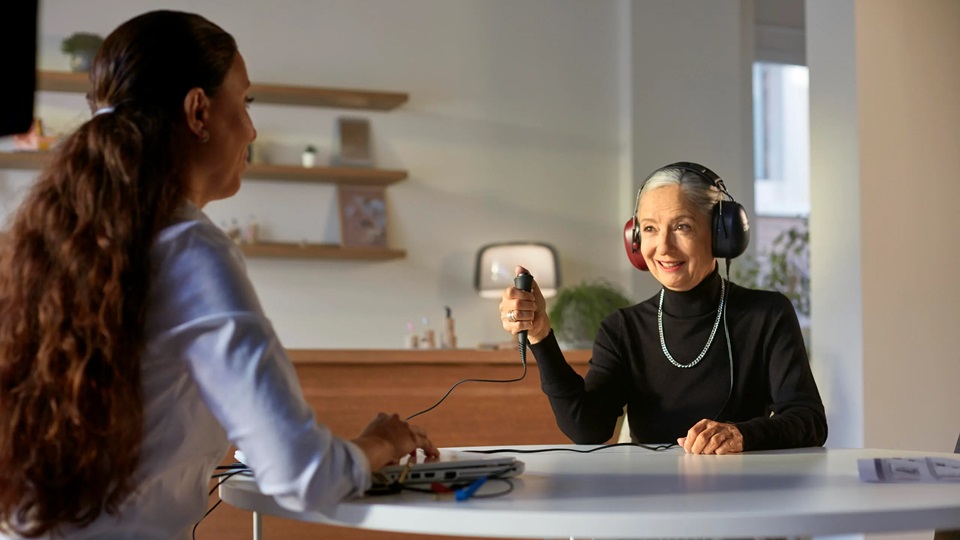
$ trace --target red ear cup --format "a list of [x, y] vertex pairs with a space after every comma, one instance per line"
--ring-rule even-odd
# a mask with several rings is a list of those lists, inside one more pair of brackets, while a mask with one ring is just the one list
[[631, 263], [638, 269], [642, 271], [647, 271], [648, 267], [640, 251], [640, 246], [639, 231], [635, 230], [635, 218], [630, 218], [626, 223], [624, 227], [624, 242], [626, 253]]

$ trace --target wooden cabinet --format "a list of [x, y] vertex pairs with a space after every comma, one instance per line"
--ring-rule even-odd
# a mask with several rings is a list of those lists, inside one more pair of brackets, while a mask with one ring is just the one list
[[[408, 100], [407, 93], [329, 88], [260, 84], [251, 84], [250, 95], [259, 103], [299, 106], [388, 111], [395, 109]], [[407, 179], [407, 171], [386, 169], [341, 167], [309, 167], [257, 164], [251, 164], [244, 173], [243, 177], [260, 181], [320, 183], [342, 185], [386, 186]], [[245, 245], [241, 247], [247, 257], [353, 260], [382, 260], [402, 258], [406, 256], [405, 250], [371, 247], [359, 248], [342, 246], [335, 244], [319, 244], [264, 242], [257, 244]], [[60, 92], [86, 93], [89, 85], [88, 74], [82, 73], [39, 71], [37, 79], [37, 90]], [[50, 161], [49, 152], [0, 152], [0, 169], [40, 170]]]
[[[306, 398], [314, 409], [318, 419], [339, 435], [352, 439], [379, 412], [394, 412], [407, 416], [430, 407], [456, 382], [464, 378], [511, 379], [521, 376], [522, 368], [517, 350], [491, 351], [459, 349], [455, 350], [289, 350]], [[528, 371], [523, 381], [510, 383], [464, 383], [457, 387], [442, 404], [410, 421], [425, 429], [433, 442], [440, 446], [556, 444], [570, 444], [557, 426], [547, 399], [541, 390], [538, 369], [532, 355], [528, 354]], [[390, 533], [312, 524], [278, 518], [264, 517], [264, 537], [297, 540], [320, 538], [331, 540], [424, 540], [431, 536]], [[197, 538], [250, 538], [252, 514], [222, 503], [197, 529]], [[590, 351], [578, 350], [565, 352], [566, 359], [578, 373], [585, 374]]]

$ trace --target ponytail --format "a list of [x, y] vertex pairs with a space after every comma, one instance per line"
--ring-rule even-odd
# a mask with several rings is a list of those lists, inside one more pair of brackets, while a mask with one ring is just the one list
[[122, 107], [108, 114], [97, 115], [65, 139], [15, 215], [0, 261], [0, 519], [24, 536], [44, 535], [63, 523], [88, 524], [104, 511], [114, 513], [133, 488], [132, 477], [139, 459], [143, 428], [143, 406], [140, 370], [146, 297], [149, 289], [149, 247], [158, 231], [184, 198], [168, 148], [151, 148], [146, 141], [173, 141], [161, 117], [150, 120]]

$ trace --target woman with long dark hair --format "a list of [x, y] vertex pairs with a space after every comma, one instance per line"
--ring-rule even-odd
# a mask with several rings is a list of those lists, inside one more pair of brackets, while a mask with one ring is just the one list
[[245, 454], [261, 489], [289, 508], [323, 508], [369, 487], [371, 472], [421, 447], [431, 456], [438, 453], [423, 431], [382, 413], [353, 441], [341, 439], [317, 422], [302, 395], [293, 368], [260, 305], [236, 245], [201, 212], [207, 202], [232, 196], [239, 188], [248, 146], [257, 136], [246, 109], [250, 82], [233, 37], [200, 15], [158, 10], [129, 20], [107, 36], [90, 72], [92, 118], [65, 139], [19, 208], [0, 245], [0, 538], [67, 536], [71, 538], [184, 538], [204, 513], [209, 477], [233, 441]]

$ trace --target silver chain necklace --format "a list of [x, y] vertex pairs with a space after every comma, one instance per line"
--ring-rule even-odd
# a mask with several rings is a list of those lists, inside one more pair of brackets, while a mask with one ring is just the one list
[[678, 363], [669, 352], [665, 343], [662, 320], [664, 295], [664, 289], [661, 289], [658, 311], [658, 326], [660, 342], [663, 352], [669, 362], [679, 368], [691, 368], [697, 365], [704, 357], [710, 347], [715, 335], [722, 317], [724, 302], [725, 283], [723, 278], [721, 278], [721, 290], [720, 301], [716, 320], [707, 342], [702, 352], [691, 362], [687, 364]]

